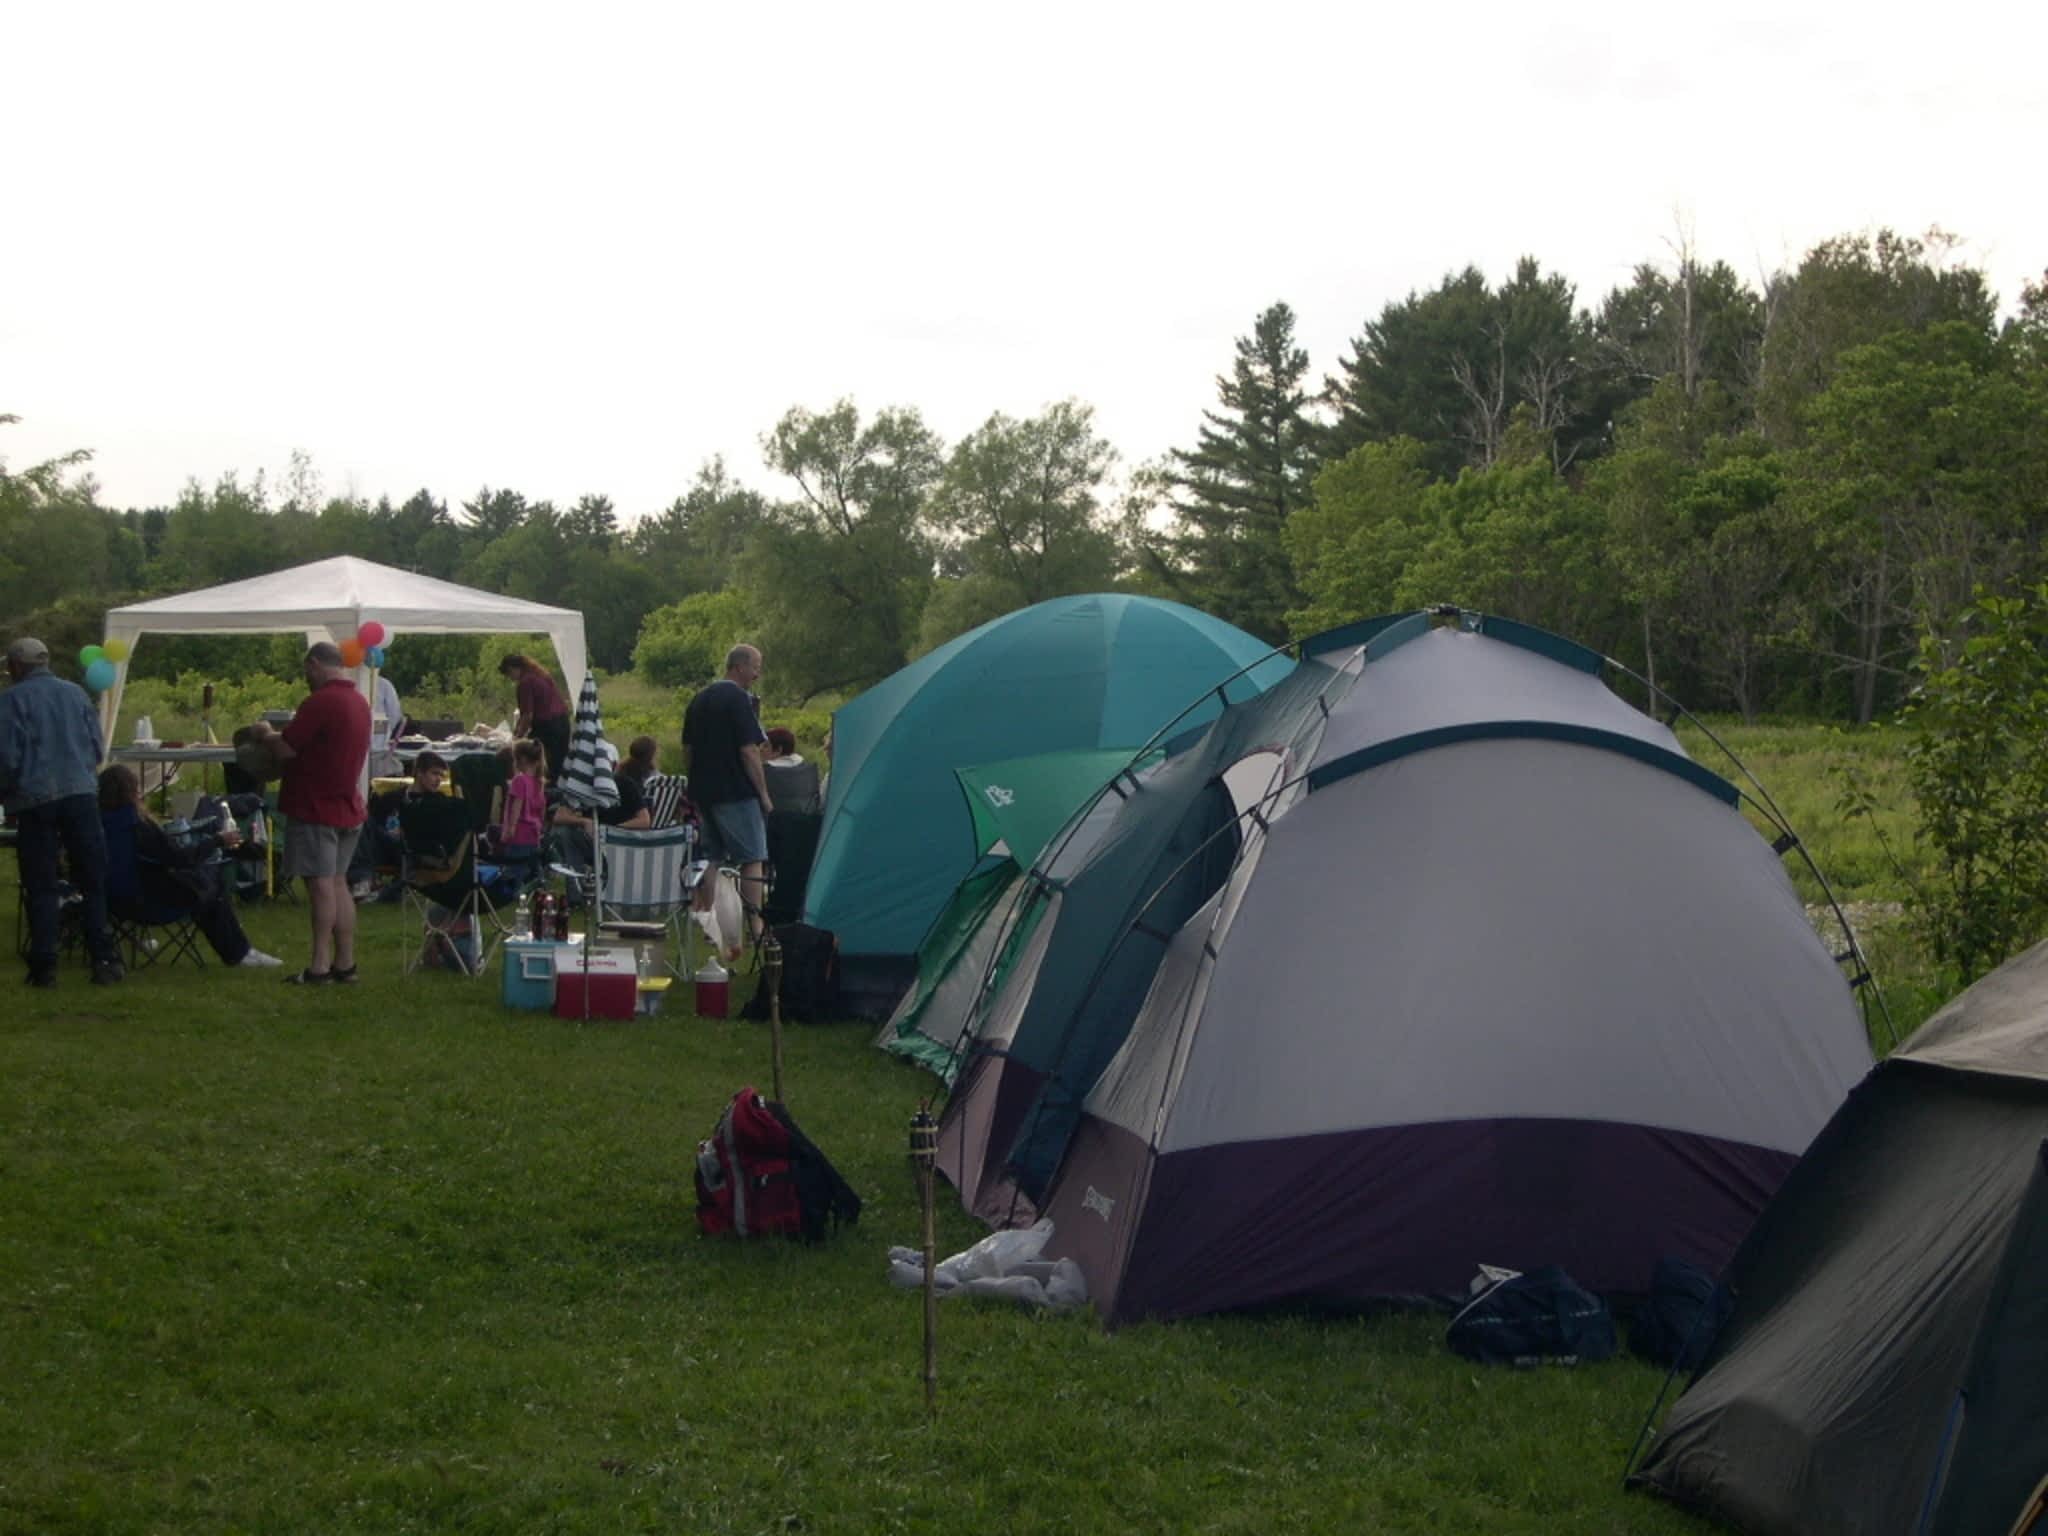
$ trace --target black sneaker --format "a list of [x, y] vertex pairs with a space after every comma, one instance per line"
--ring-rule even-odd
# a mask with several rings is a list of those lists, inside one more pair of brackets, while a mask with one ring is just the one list
[[57, 978], [54, 972], [30, 971], [24, 978], [25, 984], [31, 987], [42, 988], [53, 988], [57, 986]]
[[116, 985], [125, 979], [126, 973], [124, 965], [118, 960], [109, 960], [95, 964], [91, 977], [91, 982], [96, 985]]

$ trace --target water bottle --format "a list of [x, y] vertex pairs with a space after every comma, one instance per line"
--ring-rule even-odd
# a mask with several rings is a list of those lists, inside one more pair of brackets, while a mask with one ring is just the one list
[[532, 916], [531, 899], [529, 893], [522, 889], [518, 898], [514, 924], [514, 938], [521, 940], [530, 940], [532, 936]]

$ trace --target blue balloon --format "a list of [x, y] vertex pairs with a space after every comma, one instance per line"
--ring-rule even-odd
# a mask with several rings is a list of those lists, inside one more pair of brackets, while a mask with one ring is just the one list
[[385, 650], [380, 646], [369, 648], [366, 657], [367, 661], [372, 667], [380, 669], [385, 666]]
[[88, 688], [95, 692], [103, 692], [112, 686], [116, 678], [117, 669], [113, 662], [102, 658], [93, 661], [85, 670], [85, 681]]

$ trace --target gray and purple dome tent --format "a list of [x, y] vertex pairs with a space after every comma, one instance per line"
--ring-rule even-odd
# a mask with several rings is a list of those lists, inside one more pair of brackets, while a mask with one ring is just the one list
[[1850, 979], [1816, 936], [1775, 850], [1742, 815], [1735, 786], [1689, 759], [1671, 732], [1606, 688], [1597, 654], [1527, 627], [1473, 614], [1427, 613], [1354, 625], [1307, 642], [1293, 676], [1223, 716], [1147, 774], [1119, 779], [1110, 821], [1074, 869], [1047, 851], [1036, 920], [1025, 913], [1003, 982], [980, 1001], [945, 1124], [940, 1164], [983, 1215], [1054, 1218], [1051, 1255], [1075, 1257], [1106, 1320], [1167, 1317], [1308, 1298], [1351, 1301], [1459, 1291], [1481, 1263], [1527, 1269], [1554, 1262], [1596, 1291], [1640, 1293], [1666, 1255], [1718, 1268], [1872, 1058]]

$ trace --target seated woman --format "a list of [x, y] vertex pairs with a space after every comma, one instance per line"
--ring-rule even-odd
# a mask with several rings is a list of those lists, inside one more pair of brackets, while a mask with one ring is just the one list
[[650, 829], [665, 830], [687, 821], [695, 822], [694, 808], [688, 805], [684, 779], [663, 774], [658, 765], [658, 743], [654, 737], [642, 735], [629, 744], [627, 759], [619, 768], [619, 776], [632, 780], [640, 793], [649, 818], [646, 824]]
[[619, 765], [618, 774], [632, 779], [643, 792], [648, 780], [658, 775], [658, 742], [651, 735], [643, 735], [634, 739], [629, 745], [625, 762]]
[[213, 856], [220, 849], [232, 850], [241, 840], [232, 827], [185, 843], [174, 841], [154, 819], [143, 800], [140, 782], [131, 768], [117, 763], [100, 773], [97, 796], [107, 837], [132, 837], [140, 869], [143, 899], [148, 903], [189, 913], [224, 965], [275, 968], [283, 961], [253, 947], [242, 929]]
[[772, 804], [777, 811], [815, 813], [823, 809], [819, 769], [798, 752], [794, 734], [785, 727], [772, 727], [765, 732], [771, 756], [763, 762], [764, 776]]
[[[577, 869], [589, 869], [593, 863], [592, 827], [597, 824], [619, 830], [644, 830], [652, 825], [637, 779], [625, 771], [614, 771], [620, 801], [614, 806], [597, 808], [594, 815], [566, 804], [558, 804], [552, 813], [553, 844], [558, 861]], [[617, 750], [606, 740], [599, 746], [617, 769]]]

